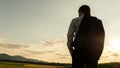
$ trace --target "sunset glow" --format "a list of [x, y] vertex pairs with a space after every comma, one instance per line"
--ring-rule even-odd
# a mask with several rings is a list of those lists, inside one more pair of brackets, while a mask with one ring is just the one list
[[120, 50], [120, 39], [112, 39], [110, 43], [110, 46], [109, 47], [114, 50]]

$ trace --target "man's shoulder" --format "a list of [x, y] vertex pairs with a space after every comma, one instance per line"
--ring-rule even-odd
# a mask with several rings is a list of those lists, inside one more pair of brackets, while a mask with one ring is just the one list
[[76, 21], [80, 20], [80, 17], [76, 17], [72, 19], [72, 22], [76, 22]]
[[102, 19], [99, 19], [99, 18], [95, 16], [91, 16], [92, 19], [100, 20]]
[[99, 22], [102, 22], [102, 20], [94, 16], [91, 16], [92, 20]]

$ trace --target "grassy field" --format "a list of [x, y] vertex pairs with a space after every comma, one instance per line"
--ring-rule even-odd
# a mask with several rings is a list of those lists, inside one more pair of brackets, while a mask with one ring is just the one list
[[[71, 68], [71, 66], [57, 66], [45, 65], [31, 64], [25, 63], [11, 62], [4, 62], [0, 61], [0, 68]], [[99, 64], [98, 67], [99, 68], [120, 68], [120, 63], [107, 63], [103, 64]]]
[[69, 68], [71, 67], [58, 66], [45, 65], [33, 64], [24, 63], [12, 62], [6, 62], [0, 61], [0, 68]]

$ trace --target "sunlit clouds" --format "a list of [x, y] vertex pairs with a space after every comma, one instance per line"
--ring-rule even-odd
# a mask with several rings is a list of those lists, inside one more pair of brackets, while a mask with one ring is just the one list
[[[12, 42], [8, 42], [4, 40], [0, 40], [0, 53], [5, 53], [11, 55], [20, 55], [24, 57], [36, 59], [45, 61], [50, 62], [54, 62], [67, 63], [71, 63], [71, 57], [67, 48], [66, 43], [66, 41], [67, 43], [66, 38], [61, 38], [63, 39], [58, 39], [50, 41], [42, 42], [39, 43], [34, 45], [33, 44], [29, 45], [31, 44], [26, 45], [24, 44], [19, 44], [21, 43], [17, 44]], [[100, 59], [99, 63], [112, 62], [119, 62], [120, 58], [120, 54], [116, 49], [115, 51], [114, 46], [108, 45], [107, 46], [105, 45], [103, 53]], [[118, 43], [116, 43], [113, 41], [114, 44], [111, 44], [117, 46]]]
[[71, 61], [70, 58], [69, 52], [68, 52], [65, 39], [61, 40], [63, 39], [59, 39], [57, 40], [51, 41], [41, 42], [36, 45], [29, 45], [31, 44], [27, 45], [23, 44], [19, 44], [3, 41], [4, 42], [0, 42], [0, 53], [6, 53], [12, 55], [19, 55], [30, 58], [41, 60], [52, 62], [69, 62]]

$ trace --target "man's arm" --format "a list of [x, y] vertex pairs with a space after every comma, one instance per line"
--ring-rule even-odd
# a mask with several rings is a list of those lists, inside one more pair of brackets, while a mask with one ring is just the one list
[[67, 46], [69, 50], [71, 57], [73, 53], [73, 48], [68, 40], [67, 45]]
[[73, 22], [75, 21], [72, 20], [71, 24], [70, 24], [67, 36], [67, 46], [72, 57], [73, 50], [74, 50], [71, 44], [73, 43], [73, 39], [75, 30], [75, 26]]
[[99, 23], [98, 27], [99, 25], [99, 33], [98, 37], [99, 45], [99, 49], [100, 49], [98, 53], [98, 57], [100, 57], [103, 51], [104, 45], [105, 35], [105, 31], [101, 20], [100, 19], [98, 25]]

